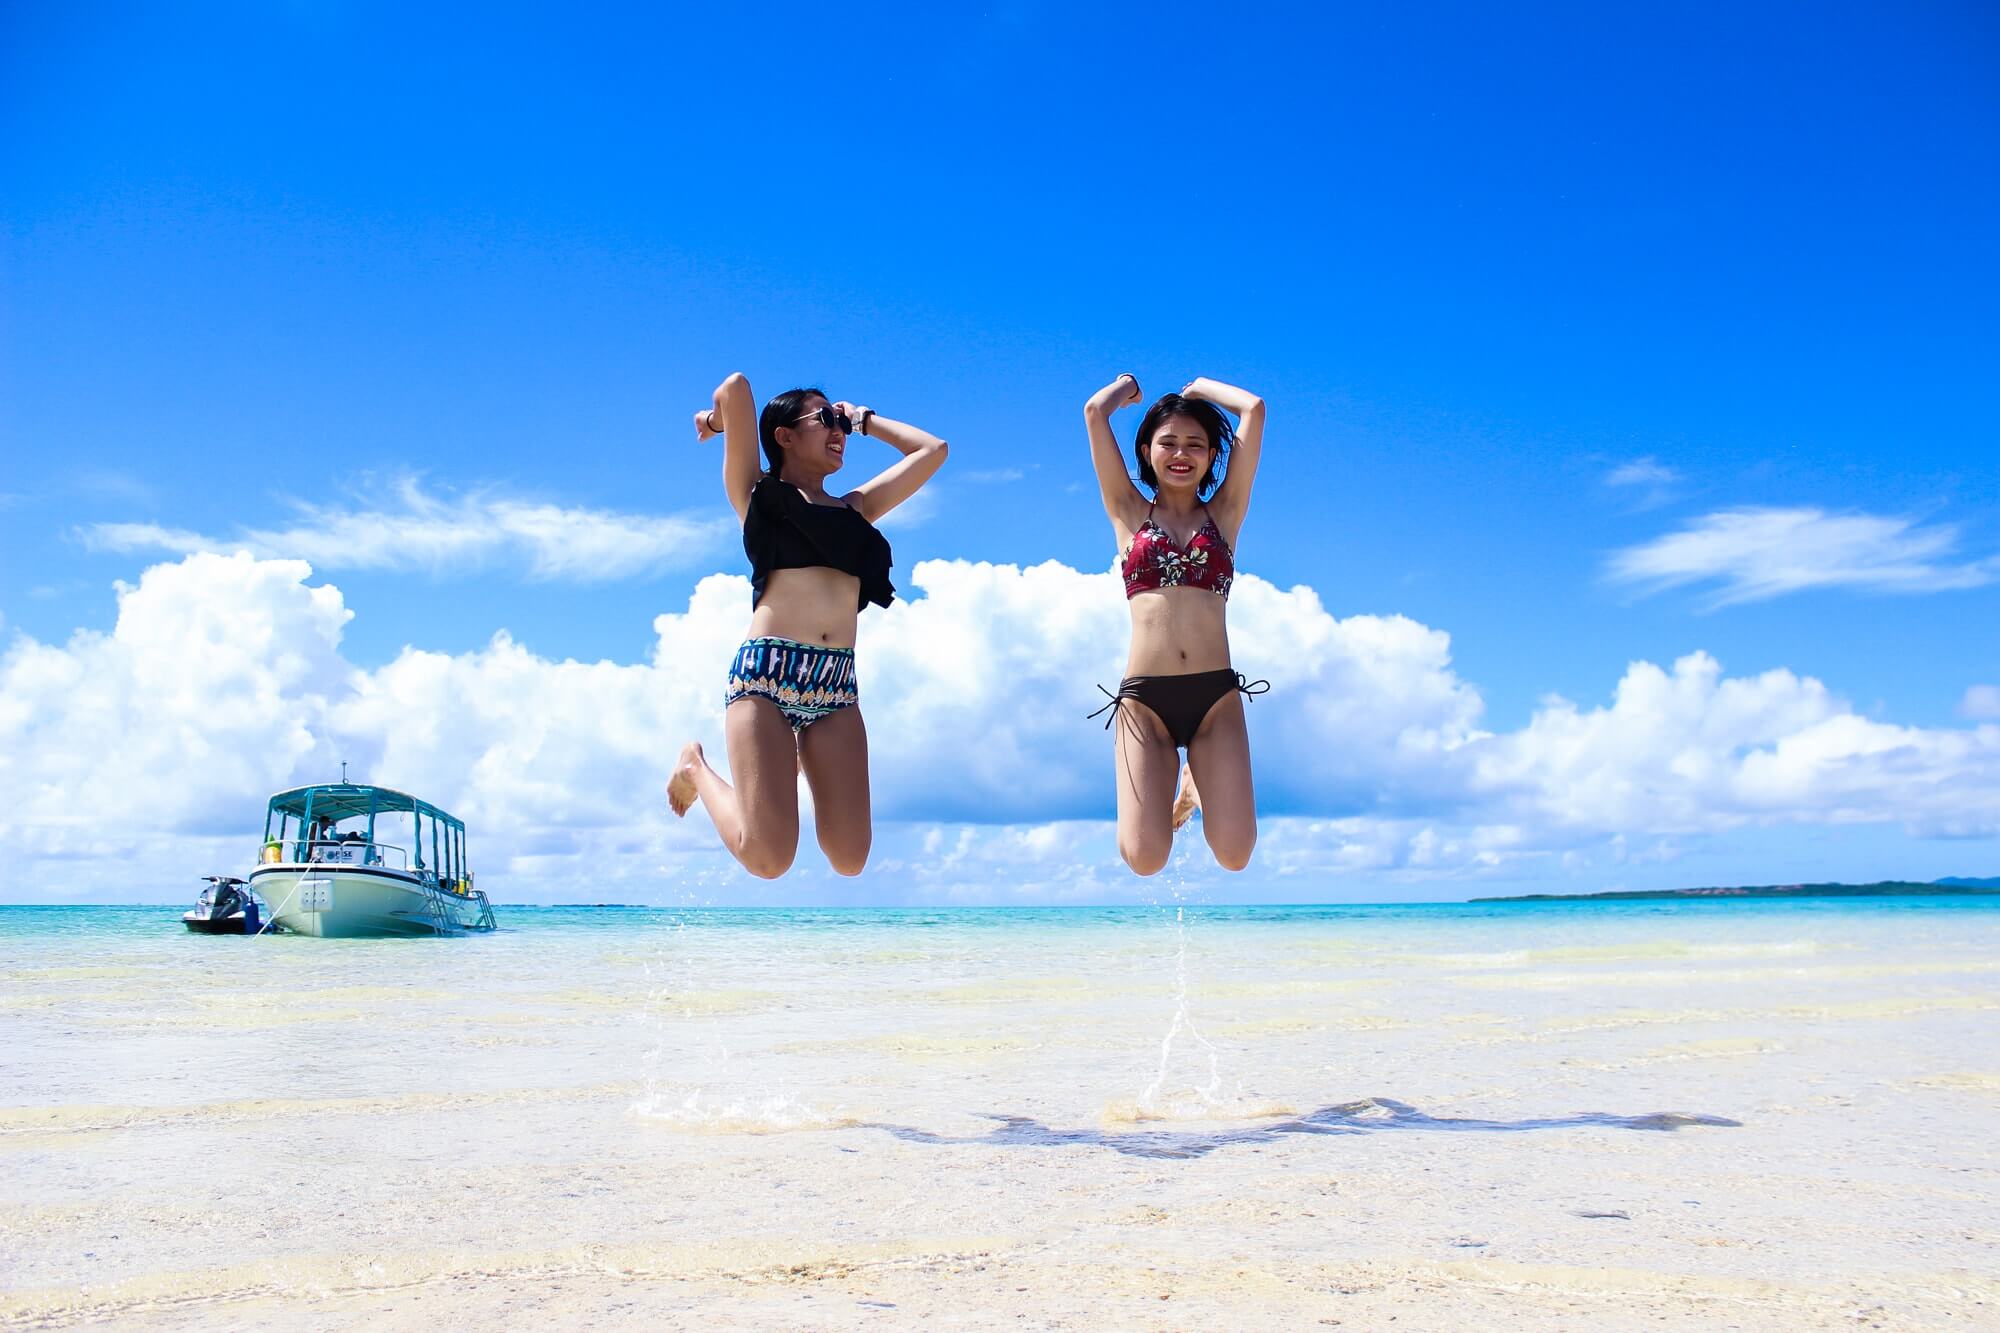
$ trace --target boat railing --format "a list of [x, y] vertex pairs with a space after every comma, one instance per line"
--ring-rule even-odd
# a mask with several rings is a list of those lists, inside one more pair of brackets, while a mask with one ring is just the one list
[[267, 843], [264, 860], [269, 864], [283, 860], [298, 863], [346, 864], [408, 871], [409, 852], [403, 847], [375, 842], [333, 839], [329, 840], [294, 840]]

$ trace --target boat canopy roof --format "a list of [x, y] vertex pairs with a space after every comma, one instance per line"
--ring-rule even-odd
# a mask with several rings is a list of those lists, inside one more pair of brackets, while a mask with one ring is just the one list
[[443, 810], [401, 791], [362, 784], [335, 783], [310, 785], [278, 793], [270, 798], [268, 812], [288, 814], [304, 821], [309, 807], [312, 818], [325, 817], [336, 821], [350, 817], [386, 813], [410, 813], [439, 822], [449, 828], [464, 832], [464, 823]]

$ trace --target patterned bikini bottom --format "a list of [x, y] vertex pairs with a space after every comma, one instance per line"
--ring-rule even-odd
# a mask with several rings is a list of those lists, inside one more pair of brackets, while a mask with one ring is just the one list
[[769, 699], [780, 709], [795, 733], [839, 710], [858, 704], [854, 650], [820, 646], [774, 637], [763, 637], [748, 640], [740, 646], [731, 668], [726, 693], [726, 706], [748, 696]]

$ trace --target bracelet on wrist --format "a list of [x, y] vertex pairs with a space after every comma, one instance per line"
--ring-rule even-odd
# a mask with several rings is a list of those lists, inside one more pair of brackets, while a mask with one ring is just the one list
[[864, 436], [869, 436], [869, 420], [876, 414], [872, 408], [865, 408], [861, 411], [858, 423], [859, 432]]

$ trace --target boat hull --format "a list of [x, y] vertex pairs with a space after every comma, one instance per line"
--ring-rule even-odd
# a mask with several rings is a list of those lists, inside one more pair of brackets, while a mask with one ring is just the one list
[[260, 867], [251, 874], [250, 885], [270, 909], [272, 928], [321, 938], [369, 938], [449, 934], [492, 929], [492, 916], [483, 893], [461, 895], [437, 888], [407, 873], [382, 869], [320, 864], [306, 866], [281, 864]]

